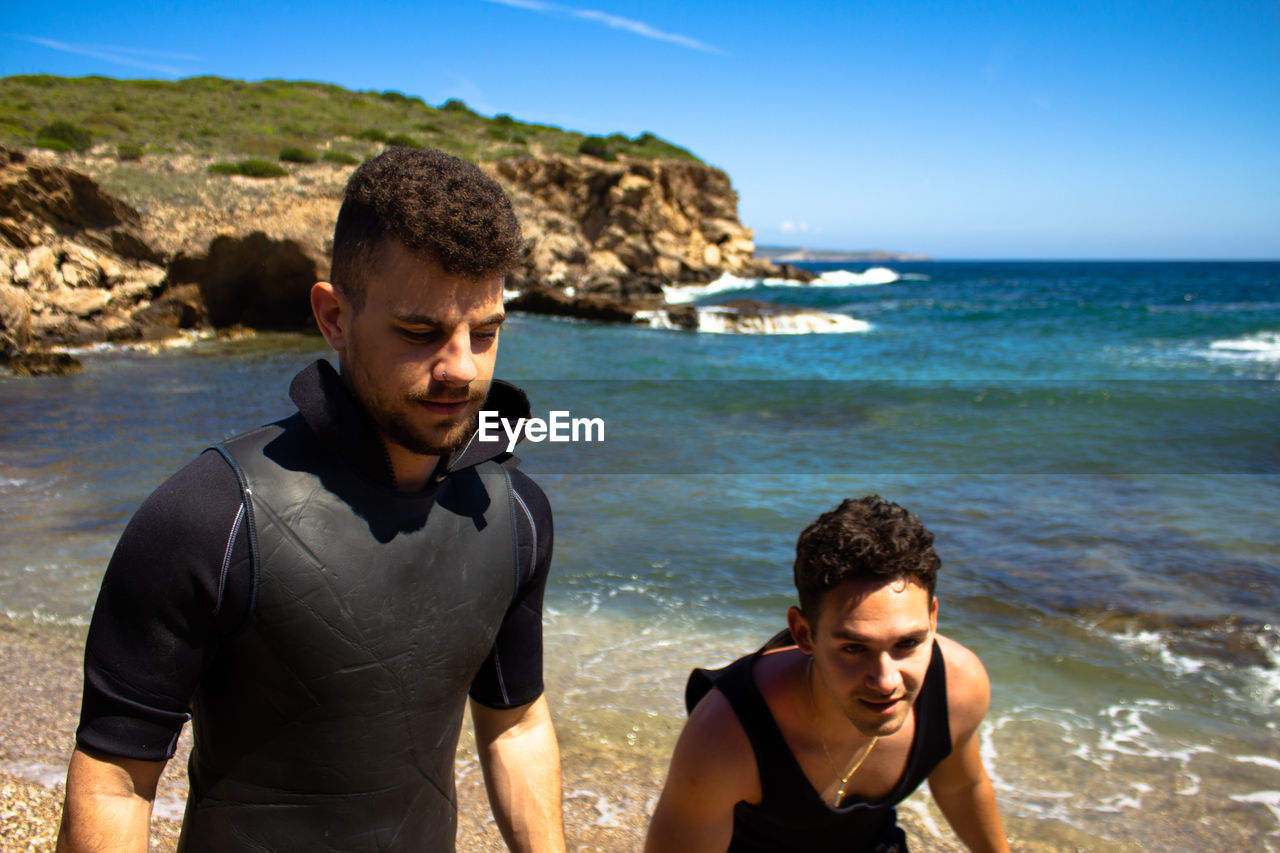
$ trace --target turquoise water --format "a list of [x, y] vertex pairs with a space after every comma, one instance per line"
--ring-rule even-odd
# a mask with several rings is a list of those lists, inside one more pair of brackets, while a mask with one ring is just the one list
[[[877, 492], [911, 507], [938, 534], [942, 630], [977, 650], [992, 674], [994, 699], [984, 745], [1014, 835], [1112, 849], [1280, 849], [1280, 381], [1280, 263], [948, 263], [890, 264], [892, 275], [829, 265], [814, 287], [724, 281], [689, 296], [702, 305], [744, 296], [850, 315], [871, 324], [861, 333], [765, 336], [693, 334], [515, 316], [504, 333], [498, 373], [527, 387], [537, 416], [557, 409], [605, 421], [604, 443], [523, 444], [520, 454], [556, 507], [556, 558], [548, 600], [548, 683], [567, 750], [607, 765], [661, 767], [681, 719], [679, 699], [687, 667], [728, 659], [773, 634], [791, 600], [790, 561], [798, 530], [845, 496]], [[207, 443], [285, 413], [287, 380], [307, 360], [325, 354], [317, 337], [263, 336], [161, 353], [88, 352], [84, 375], [62, 379], [0, 380], [0, 607], [18, 619], [83, 625], [115, 538], [144, 494]], [[623, 813], [642, 814], [655, 791], [604, 790]], [[928, 831], [926, 804], [911, 804]]]

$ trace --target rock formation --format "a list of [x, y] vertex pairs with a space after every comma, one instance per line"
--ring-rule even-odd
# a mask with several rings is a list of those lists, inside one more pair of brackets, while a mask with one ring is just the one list
[[156, 292], [165, 274], [160, 259], [141, 236], [141, 217], [135, 209], [105, 193], [84, 174], [55, 166], [29, 163], [21, 152], [0, 148], [0, 361], [8, 362], [32, 348], [46, 348], [51, 345], [123, 339], [142, 336], [131, 320], [131, 313]]
[[[328, 274], [330, 239], [348, 169], [325, 164], [298, 167], [288, 178], [269, 181], [206, 175], [206, 163], [189, 156], [156, 156], [153, 168], [167, 180], [203, 188], [199, 197], [151, 198], [141, 191], [124, 201], [105, 192], [92, 178], [42, 153], [36, 160], [21, 152], [0, 148], [0, 363], [34, 371], [73, 369], [60, 359], [27, 359], [28, 368], [18, 367], [23, 354], [96, 342], [150, 341], [197, 328], [311, 329], [307, 289]], [[498, 161], [482, 165], [509, 191], [525, 231], [526, 251], [508, 286], [522, 293], [512, 308], [610, 322], [647, 322], [674, 328], [705, 328], [696, 308], [664, 304], [663, 286], [709, 282], [721, 276], [811, 278], [807, 273], [753, 258], [752, 233], [737, 220], [737, 196], [723, 171], [698, 164], [648, 161], [624, 156], [617, 162], [551, 155]], [[109, 172], [110, 159], [91, 155], [71, 160], [90, 173]]]
[[755, 259], [752, 232], [737, 220], [737, 195], [724, 171], [698, 164], [648, 161], [625, 157], [616, 162], [557, 156], [503, 160], [487, 165], [488, 171], [508, 189], [527, 234], [528, 253], [515, 282], [521, 286], [534, 283], [626, 298], [661, 296], [662, 284], [707, 282], [725, 273], [743, 276], [778, 275], [778, 267]]

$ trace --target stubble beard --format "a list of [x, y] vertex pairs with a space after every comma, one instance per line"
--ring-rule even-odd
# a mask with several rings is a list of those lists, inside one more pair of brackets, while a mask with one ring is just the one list
[[424, 456], [441, 456], [459, 449], [467, 443], [478, 427], [478, 416], [487, 394], [484, 390], [468, 389], [466, 414], [444, 433], [444, 437], [438, 437], [438, 430], [422, 426], [421, 419], [426, 410], [422, 408], [422, 403], [433, 398], [438, 401], [446, 395], [430, 391], [426, 394], [408, 395], [398, 407], [381, 406], [371, 414], [386, 439], [413, 453]]
[[412, 453], [423, 456], [442, 456], [464, 446], [477, 429], [479, 412], [487, 396], [487, 388], [470, 385], [464, 393], [468, 404], [466, 413], [441, 436], [438, 426], [429, 426], [424, 422], [433, 420], [437, 425], [446, 419], [441, 416], [431, 414], [421, 405], [428, 400], [458, 402], [464, 398], [459, 389], [447, 391], [430, 388], [424, 393], [409, 394], [394, 400], [377, 392], [375, 384], [363, 375], [362, 381], [353, 383], [352, 390], [384, 439]]

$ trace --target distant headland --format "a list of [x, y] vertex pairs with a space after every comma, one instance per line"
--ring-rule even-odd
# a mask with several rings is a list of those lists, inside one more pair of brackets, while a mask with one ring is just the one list
[[842, 250], [815, 250], [799, 247], [763, 246], [757, 245], [755, 251], [755, 257], [782, 264], [809, 263], [852, 263], [925, 262], [934, 260], [931, 256], [925, 254], [877, 250], [846, 251]]

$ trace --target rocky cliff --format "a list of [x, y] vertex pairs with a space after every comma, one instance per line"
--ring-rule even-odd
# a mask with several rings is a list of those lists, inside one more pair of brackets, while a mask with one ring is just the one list
[[[126, 185], [119, 198], [104, 191], [91, 175], [110, 177], [114, 162], [107, 156], [64, 157], [0, 149], [0, 359], [22, 370], [23, 354], [84, 343], [146, 341], [197, 327], [220, 329], [237, 326], [292, 330], [310, 327], [307, 289], [327, 273], [330, 235], [349, 169], [325, 163], [299, 167], [286, 178], [269, 180], [205, 175], [207, 164], [194, 157], [155, 157], [149, 167], [163, 187], [195, 186], [193, 193], [153, 193]], [[708, 282], [726, 273], [742, 276], [805, 275], [753, 258], [752, 233], [737, 220], [737, 196], [725, 172], [698, 164], [624, 158], [609, 163], [590, 157], [545, 156], [487, 162], [483, 167], [508, 189], [525, 229], [526, 251], [508, 286], [528, 294], [526, 309], [627, 322], [663, 307], [663, 285]], [[676, 322], [676, 327], [697, 328], [697, 323]]]

